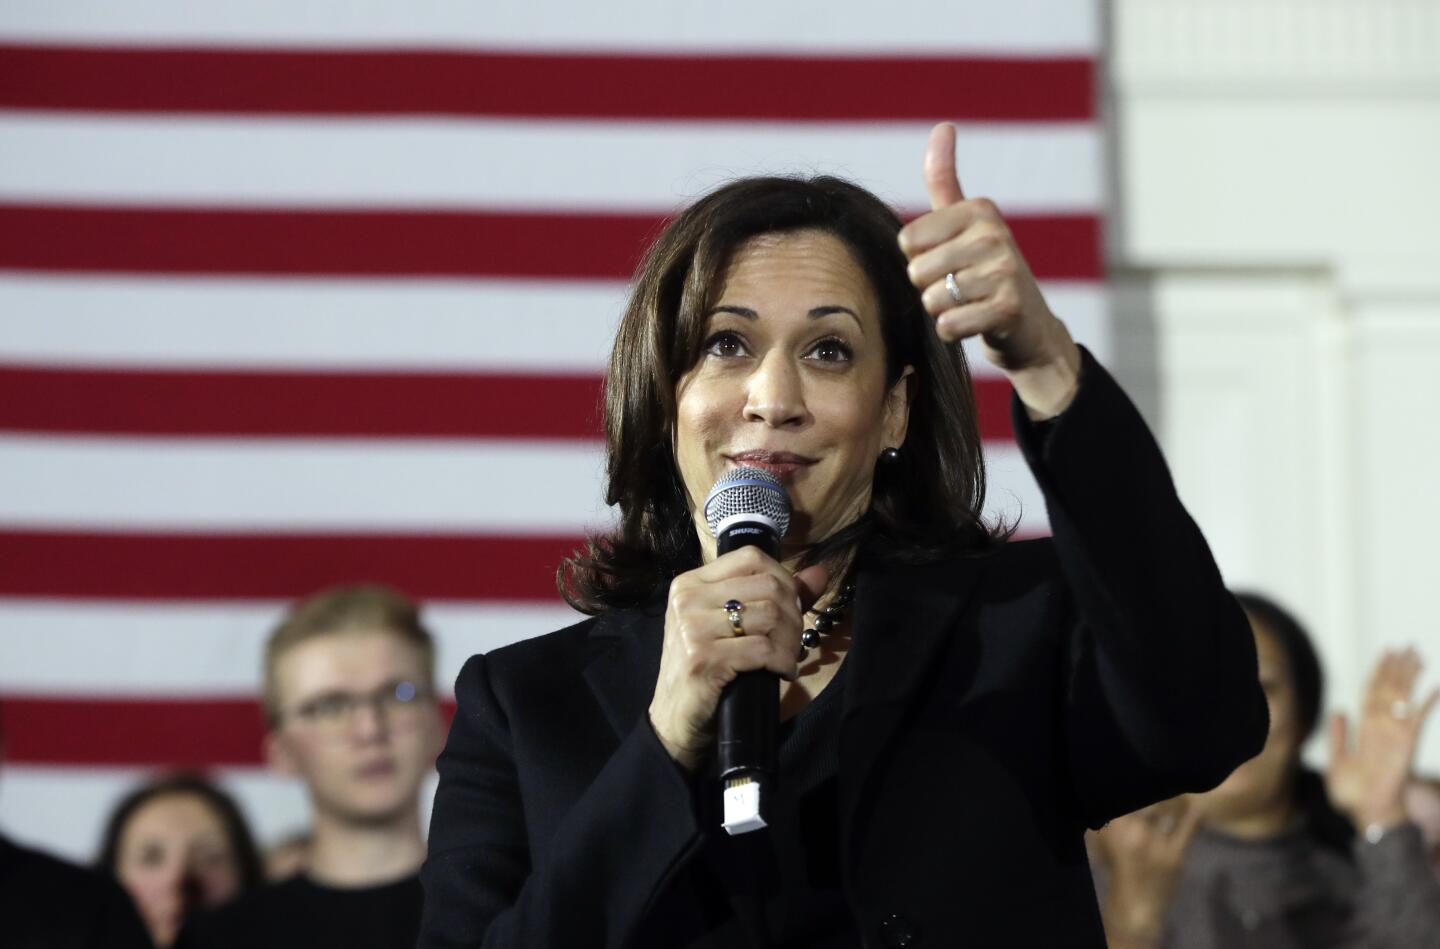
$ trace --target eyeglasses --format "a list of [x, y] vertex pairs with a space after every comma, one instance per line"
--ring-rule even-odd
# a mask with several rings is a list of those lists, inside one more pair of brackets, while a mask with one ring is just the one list
[[338, 733], [353, 728], [360, 707], [371, 707], [391, 726], [413, 725], [434, 696], [432, 690], [407, 680], [393, 680], [369, 692], [332, 691], [319, 694], [299, 704], [288, 714], [321, 732]]

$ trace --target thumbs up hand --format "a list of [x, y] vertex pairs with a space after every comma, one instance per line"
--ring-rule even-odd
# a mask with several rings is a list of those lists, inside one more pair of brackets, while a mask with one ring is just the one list
[[1029, 267], [995, 204], [987, 198], [966, 199], [955, 169], [955, 127], [944, 122], [932, 129], [924, 161], [924, 177], [933, 210], [906, 225], [899, 233], [900, 248], [909, 261], [908, 275], [920, 292], [924, 308], [935, 317], [938, 335], [948, 343], [979, 334], [987, 358], [1008, 376], [1033, 419], [1055, 416], [1070, 404], [1078, 385], [1080, 354], [1066, 327], [1050, 310]]

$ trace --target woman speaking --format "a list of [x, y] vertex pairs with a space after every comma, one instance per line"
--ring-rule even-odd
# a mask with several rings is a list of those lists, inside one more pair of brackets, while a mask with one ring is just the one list
[[[871, 193], [833, 177], [740, 179], [700, 199], [669, 224], [644, 260], [612, 351], [606, 393], [608, 497], [620, 522], [561, 568], [562, 592], [591, 619], [469, 660], [456, 683], [458, 710], [443, 756], [431, 827], [422, 947], [1104, 946], [1083, 830], [1177, 793], [1209, 789], [1264, 745], [1267, 723], [1250, 629], [1174, 490], [1158, 448], [1127, 397], [1050, 311], [995, 205], [963, 197], [955, 172], [953, 127], [932, 132], [924, 171], [933, 211], [905, 225]], [[981, 519], [984, 475], [973, 396], [959, 340], [975, 335], [1012, 384], [1014, 433], [1045, 495], [1053, 539], [1012, 543]], [[722, 829], [715, 718], [726, 685], [756, 669], [774, 673], [779, 696], [778, 765], [763, 830], [732, 836]], [[736, 467], [760, 468], [781, 482], [793, 510], [776, 559], [750, 546], [719, 554], [703, 510], [710, 487]]]

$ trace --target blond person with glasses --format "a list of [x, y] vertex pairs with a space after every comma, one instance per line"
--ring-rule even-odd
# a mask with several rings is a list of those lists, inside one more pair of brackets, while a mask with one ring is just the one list
[[304, 871], [229, 907], [197, 918], [181, 935], [181, 948], [270, 947], [344, 945], [353, 949], [413, 946], [418, 932], [422, 895], [417, 874], [426, 854], [419, 813], [420, 793], [443, 741], [444, 728], [433, 690], [433, 641], [412, 603], [386, 587], [358, 586], [327, 590], [300, 602], [274, 631], [266, 645], [264, 697], [268, 726], [266, 754], [273, 767], [303, 780], [312, 805], [311, 842]]

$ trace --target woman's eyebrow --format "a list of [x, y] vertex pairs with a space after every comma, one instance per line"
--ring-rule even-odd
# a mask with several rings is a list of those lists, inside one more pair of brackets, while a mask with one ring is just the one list
[[855, 328], [860, 331], [860, 336], [865, 336], [865, 324], [860, 315], [849, 307], [843, 307], [837, 304], [832, 304], [827, 307], [816, 307], [809, 312], [809, 318], [816, 321], [820, 317], [827, 317], [834, 312], [842, 312], [855, 321]]
[[[844, 313], [853, 317], [857, 324], [861, 322], [858, 314], [849, 307], [838, 305], [822, 305], [809, 310], [807, 314], [808, 318], [815, 319], [836, 313]], [[751, 308], [733, 305], [718, 305], [705, 312], [707, 317], [720, 313], [731, 313], [749, 319], [758, 319], [758, 312]]]
[[705, 316], [709, 317], [719, 313], [731, 313], [749, 319], [758, 319], [758, 313], [754, 310], [750, 308], [731, 305], [717, 305], [706, 312]]
[[857, 313], [849, 307], [838, 305], [825, 305], [810, 309], [807, 314], [810, 319], [814, 319], [837, 313], [844, 313], [851, 316], [863, 334], [864, 330], [863, 323]]

